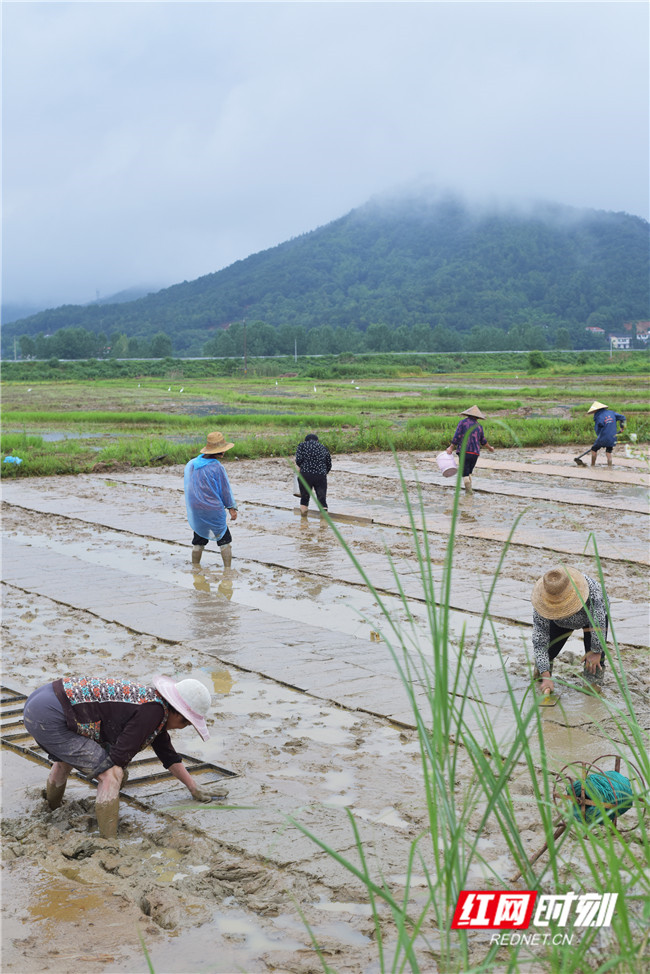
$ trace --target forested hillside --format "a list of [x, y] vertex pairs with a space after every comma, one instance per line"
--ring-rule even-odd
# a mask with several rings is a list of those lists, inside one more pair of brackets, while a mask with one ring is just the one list
[[85, 355], [150, 355], [154, 338], [161, 349], [166, 334], [176, 355], [242, 355], [245, 320], [247, 351], [250, 355], [285, 353], [313, 353], [404, 350], [435, 351], [560, 347], [601, 347], [606, 339], [585, 331], [587, 325], [615, 331], [628, 321], [648, 319], [648, 223], [630, 215], [543, 205], [525, 212], [495, 208], [477, 211], [455, 198], [418, 196], [374, 200], [326, 226], [238, 262], [218, 272], [119, 305], [63, 306], [5, 326], [4, 351], [7, 356], [14, 336], [29, 336], [21, 344], [24, 354], [57, 355], [55, 331], [67, 329], [68, 347], [85, 339]]

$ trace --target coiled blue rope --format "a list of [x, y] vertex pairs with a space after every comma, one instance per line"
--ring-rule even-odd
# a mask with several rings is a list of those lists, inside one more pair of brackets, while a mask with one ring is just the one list
[[[611, 805], [611, 808], [602, 809], [595, 805], [585, 805], [584, 810], [586, 821], [595, 824], [602, 821], [604, 815], [611, 820], [615, 817], [623, 814], [632, 807], [634, 799], [631, 783], [628, 778], [616, 771], [611, 771], [606, 774], [602, 773], [594, 773], [587, 775], [586, 779], [573, 781], [571, 786], [567, 783], [567, 792], [570, 796], [572, 787], [575, 798], [579, 803], [583, 793], [583, 784], [586, 798], [602, 805]], [[581, 804], [575, 804], [573, 808], [574, 819], [583, 820]]]

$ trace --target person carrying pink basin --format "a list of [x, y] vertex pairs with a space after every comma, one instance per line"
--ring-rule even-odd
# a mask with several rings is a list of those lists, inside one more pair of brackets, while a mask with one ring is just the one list
[[462, 473], [464, 486], [467, 493], [472, 493], [472, 474], [480, 453], [481, 447], [485, 446], [490, 452], [494, 452], [494, 448], [486, 440], [483, 428], [476, 420], [486, 418], [476, 404], [460, 413], [465, 418], [459, 422], [451, 443], [446, 451], [450, 455], [456, 446], [456, 453], [460, 456], [463, 444], [466, 438], [466, 448]]

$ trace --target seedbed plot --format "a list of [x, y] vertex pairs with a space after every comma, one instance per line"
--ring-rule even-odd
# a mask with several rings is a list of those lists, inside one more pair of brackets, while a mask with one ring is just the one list
[[[436, 872], [432, 843], [424, 841], [419, 865], [408, 877], [408, 849], [431, 827], [414, 710], [388, 647], [398, 645], [393, 625], [404, 634], [415, 702], [430, 722], [429, 691], [441, 674], [425, 666], [431, 595], [422, 584], [415, 543], [426, 544], [434, 601], [443, 597], [453, 495], [424, 454], [400, 454], [417, 525], [414, 536], [392, 455], [335, 455], [329, 495], [333, 522], [374, 588], [369, 588], [325, 519], [297, 514], [286, 459], [236, 460], [227, 467], [241, 510], [233, 531], [233, 571], [225, 573], [214, 543], [193, 569], [182, 495], [182, 467], [128, 470], [72, 478], [33, 478], [5, 485], [5, 684], [28, 691], [63, 672], [99, 672], [148, 679], [158, 672], [198, 677], [214, 694], [208, 743], [189, 730], [179, 732], [177, 747], [201, 761], [234, 771], [227, 799], [208, 807], [194, 805], [177, 792], [157, 794], [149, 809], [125, 807], [117, 843], [108, 844], [95, 833], [91, 790], [75, 781], [62, 808], [49, 814], [41, 797], [46, 769], [3, 752], [5, 836], [5, 968], [18, 971], [77, 971], [81, 958], [90, 971], [146, 970], [136, 929], [141, 930], [157, 971], [199, 971], [209, 949], [214, 970], [319, 970], [299, 906], [336, 971], [368, 970], [376, 959], [375, 926], [365, 887], [295, 826], [297, 821], [348, 860], [359, 862], [346, 808], [354, 815], [377, 882], [381, 873], [397, 896], [406, 895], [413, 911], [427, 903], [426, 871]], [[529, 451], [530, 472], [477, 467], [475, 496], [461, 498], [450, 597], [449, 659], [476, 659], [471, 683], [450, 690], [455, 700], [466, 698], [466, 721], [479, 740], [486, 732], [485, 715], [503, 749], [513, 735], [504, 672], [522, 709], [530, 702], [530, 591], [537, 576], [559, 560], [592, 574], [598, 570], [589, 533], [595, 532], [631, 700], [646, 733], [650, 725], [644, 608], [649, 572], [639, 544], [647, 515], [620, 505], [614, 518], [596, 504], [574, 503], [564, 495], [570, 482], [583, 498], [618, 497], [616, 483], [563, 476], [572, 454]], [[551, 769], [617, 748], [626, 756], [630, 748], [616, 721], [618, 687], [609, 673], [602, 697], [587, 696], [579, 684], [581, 641], [575, 635], [563, 653], [558, 676], [565, 684], [560, 705], [543, 712], [542, 730]], [[476, 889], [517, 871], [503, 834], [476, 801], [463, 832], [481, 843], [466, 879]], [[525, 762], [516, 761], [511, 780], [514, 815], [523, 850], [532, 856], [546, 838]], [[561, 876], [582, 875], [586, 889], [593, 883], [579, 842], [569, 839], [557, 860]], [[459, 803], [472, 792], [478, 775], [469, 754], [460, 746], [451, 792]], [[423, 969], [446, 949], [432, 916], [419, 942]], [[480, 626], [491, 580], [513, 521], [523, 515], [500, 570], [487, 625]], [[88, 943], [102, 905], [108, 925], [92, 948], [70, 948], [71, 941]], [[388, 907], [379, 906], [379, 921], [389, 941], [397, 936]], [[640, 502], [645, 486], [627, 483], [624, 497]], [[519, 451], [493, 455], [500, 463], [524, 461]], [[476, 960], [488, 949], [477, 939], [471, 947]], [[53, 890], [46, 905], [41, 897], [44, 882]], [[542, 755], [532, 746], [533, 765], [541, 768]], [[555, 472], [534, 470], [549, 461]], [[641, 477], [643, 468], [620, 467]]]

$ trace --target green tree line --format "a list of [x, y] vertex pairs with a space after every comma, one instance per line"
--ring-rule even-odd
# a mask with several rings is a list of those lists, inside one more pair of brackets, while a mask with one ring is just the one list
[[[326, 325], [308, 330], [299, 325], [274, 327], [263, 321], [235, 322], [206, 342], [197, 354], [209, 357], [251, 357], [305, 355], [328, 355], [403, 352], [517, 351], [555, 349], [568, 350], [574, 347], [569, 328], [553, 326], [538, 321], [514, 326], [507, 331], [478, 325], [466, 333], [460, 334], [443, 325], [432, 326], [423, 323], [410, 327], [403, 325], [393, 329], [383, 323], [374, 323], [364, 330]], [[102, 333], [96, 334], [81, 328], [63, 328], [51, 335], [21, 336], [18, 343], [21, 359], [162, 358], [172, 355], [173, 345], [170, 337], [161, 332], [149, 340], [117, 334], [108, 338]], [[576, 338], [575, 347], [586, 349], [608, 348], [606, 338], [584, 331]], [[632, 343], [639, 351], [645, 346], [641, 341]]]
[[163, 358], [171, 355], [173, 347], [170, 337], [161, 331], [150, 340], [133, 337], [129, 338], [124, 334], [115, 334], [107, 338], [103, 332], [96, 333], [78, 327], [60, 329], [51, 335], [38, 334], [33, 337], [29, 335], [21, 335], [19, 339], [20, 354], [22, 359], [59, 359], [120, 358]]

